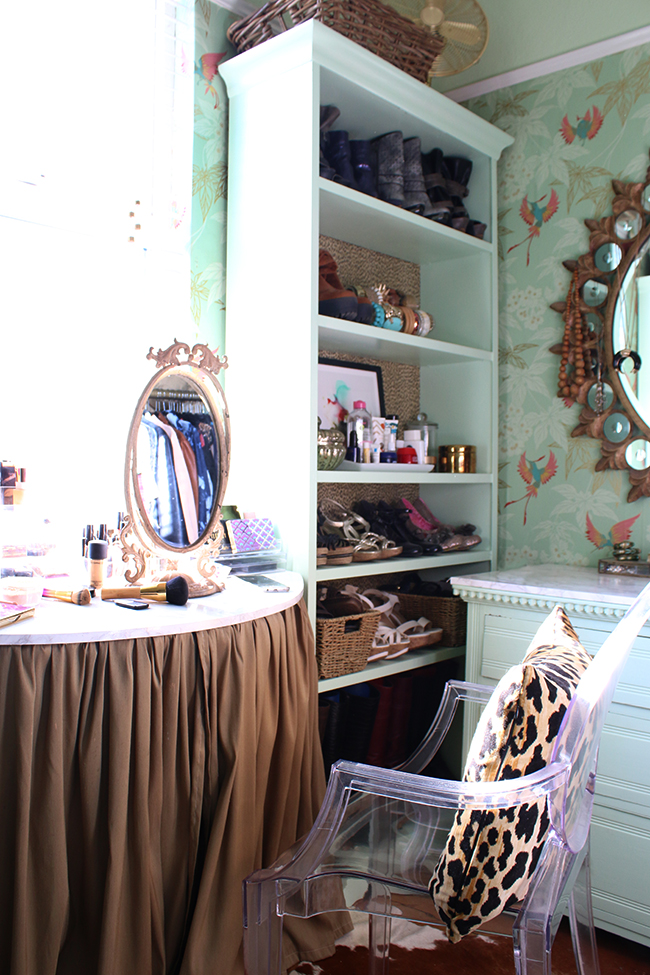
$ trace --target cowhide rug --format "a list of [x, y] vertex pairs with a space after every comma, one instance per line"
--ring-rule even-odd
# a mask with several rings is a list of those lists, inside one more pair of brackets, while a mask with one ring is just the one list
[[[455, 945], [449, 943], [441, 930], [400, 920], [394, 920], [392, 925], [390, 957], [390, 975], [434, 975], [441, 973], [456, 975], [514, 975], [512, 943], [511, 938], [474, 934], [470, 935]], [[367, 920], [366, 915], [354, 914], [355, 927], [350, 933], [338, 941], [336, 953], [330, 958], [315, 963], [303, 962], [293, 970], [298, 975], [368, 975]], [[606, 932], [597, 931], [601, 975], [650, 975], [650, 948], [619, 938]], [[552, 959], [552, 975], [578, 975], [567, 922], [563, 920], [553, 946]]]

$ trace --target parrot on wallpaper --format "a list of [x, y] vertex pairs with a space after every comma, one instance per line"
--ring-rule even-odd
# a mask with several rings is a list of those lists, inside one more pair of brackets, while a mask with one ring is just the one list
[[513, 245], [508, 249], [508, 253], [522, 244], [528, 242], [526, 264], [529, 265], [530, 257], [530, 247], [533, 239], [540, 236], [540, 228], [556, 213], [559, 203], [559, 198], [554, 188], [547, 203], [544, 207], [540, 206], [546, 198], [546, 193], [540, 200], [529, 202], [526, 194], [520, 208], [520, 216], [530, 227], [529, 234], [524, 240]]
[[518, 472], [528, 486], [525, 495], [521, 498], [507, 502], [504, 507], [525, 500], [523, 525], [526, 523], [528, 504], [531, 498], [537, 497], [540, 487], [551, 479], [557, 471], [558, 467], [556, 457], [550, 450], [548, 460], [543, 467], [539, 466], [544, 458], [543, 456], [535, 460], [527, 460], [525, 452], [521, 455], [518, 465]]
[[634, 523], [640, 515], [639, 514], [623, 520], [613, 525], [609, 532], [605, 535], [596, 529], [587, 512], [586, 517], [586, 537], [599, 549], [612, 546], [621, 542], [629, 540]]
[[590, 111], [588, 109], [584, 117], [577, 117], [577, 124], [573, 127], [568, 119], [568, 115], [564, 116], [559, 130], [567, 144], [571, 144], [576, 137], [583, 142], [587, 139], [593, 139], [600, 129], [605, 118], [594, 104], [593, 109], [593, 119]]
[[226, 52], [220, 53], [207, 53], [202, 55], [196, 65], [195, 73], [206, 82], [205, 94], [211, 93], [215, 99], [215, 110], [218, 106], [219, 102], [217, 91], [211, 83], [218, 72], [218, 65], [221, 59], [225, 56]]

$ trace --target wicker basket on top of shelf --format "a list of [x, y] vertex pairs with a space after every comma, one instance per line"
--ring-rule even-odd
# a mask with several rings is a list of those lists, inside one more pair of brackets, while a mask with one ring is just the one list
[[331, 28], [424, 83], [428, 82], [432, 66], [444, 47], [444, 40], [399, 14], [393, 9], [375, 0], [271, 0], [254, 13], [235, 23], [227, 30], [227, 37], [240, 53], [256, 46], [277, 34], [306, 21], [314, 19]]
[[399, 607], [402, 615], [409, 619], [418, 619], [422, 617], [429, 619], [434, 626], [441, 627], [443, 631], [441, 639], [438, 645], [452, 647], [464, 645], [466, 641], [467, 619], [467, 604], [460, 596], [432, 596], [400, 593], [399, 592]]
[[370, 612], [331, 618], [316, 618], [316, 655], [318, 666], [319, 679], [332, 678], [361, 671], [366, 667], [381, 614]]

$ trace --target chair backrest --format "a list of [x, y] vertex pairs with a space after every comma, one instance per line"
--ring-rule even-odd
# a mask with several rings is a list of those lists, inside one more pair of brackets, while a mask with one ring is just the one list
[[571, 769], [566, 788], [559, 793], [551, 808], [551, 818], [554, 828], [572, 851], [578, 852], [584, 844], [589, 829], [599, 742], [607, 712], [613, 699], [616, 687], [636, 637], [650, 615], [650, 584], [648, 584], [607, 638], [583, 675], [573, 695], [559, 731], [550, 762], [568, 763]]

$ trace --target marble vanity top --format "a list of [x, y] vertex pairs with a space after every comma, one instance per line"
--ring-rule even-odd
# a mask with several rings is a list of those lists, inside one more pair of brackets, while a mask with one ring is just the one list
[[470, 575], [455, 576], [450, 580], [456, 593], [467, 599], [474, 599], [504, 602], [537, 607], [551, 607], [557, 603], [563, 604], [567, 609], [576, 605], [584, 611], [599, 615], [619, 616], [635, 599], [650, 579], [641, 577], [599, 574], [596, 568], [555, 564], [543, 564]]
[[88, 641], [107, 641], [182, 633], [224, 627], [281, 612], [298, 602], [303, 594], [303, 579], [297, 572], [275, 571], [267, 573], [270, 577], [290, 587], [289, 592], [269, 593], [237, 576], [228, 576], [224, 591], [210, 596], [189, 600], [185, 607], [151, 601], [149, 610], [136, 611], [120, 607], [95, 597], [88, 606], [79, 606], [47, 598], [40, 600], [33, 617], [0, 629], [0, 646], [73, 643]]

